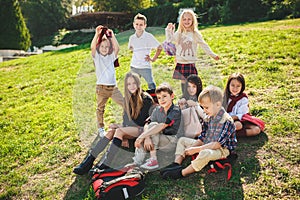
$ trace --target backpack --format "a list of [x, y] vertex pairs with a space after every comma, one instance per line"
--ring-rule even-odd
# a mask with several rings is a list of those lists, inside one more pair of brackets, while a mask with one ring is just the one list
[[93, 172], [91, 185], [95, 195], [96, 199], [101, 200], [110, 200], [115, 199], [122, 200], [138, 196], [144, 191], [145, 187], [145, 183], [144, 179], [145, 173], [139, 169], [133, 166], [128, 166], [130, 167], [126, 167], [119, 169], [110, 169], [100, 170], [96, 168], [91, 171]]
[[174, 44], [170, 42], [164, 41], [162, 44], [163, 48], [167, 55], [171, 56], [175, 56], [176, 54], [176, 48], [175, 44]]
[[237, 158], [238, 157], [236, 153], [230, 153], [230, 155], [225, 158], [209, 162], [208, 165], [211, 168], [208, 171], [209, 175], [210, 173], [214, 173], [222, 170], [226, 168], [226, 167], [230, 168], [228, 170], [227, 176], [227, 180], [229, 181], [231, 177], [232, 173], [232, 165]]

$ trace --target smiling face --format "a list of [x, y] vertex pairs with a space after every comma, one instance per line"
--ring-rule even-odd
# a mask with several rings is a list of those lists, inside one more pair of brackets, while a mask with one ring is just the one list
[[132, 94], [135, 94], [138, 88], [137, 84], [134, 78], [133, 77], [129, 77], [127, 80], [127, 87], [128, 91]]
[[167, 91], [162, 91], [156, 94], [157, 96], [158, 102], [160, 106], [164, 108], [165, 112], [171, 107], [174, 97], [174, 94], [170, 95]]
[[229, 88], [231, 95], [235, 96], [239, 94], [240, 94], [240, 93], [242, 89], [242, 83], [236, 79], [233, 79], [230, 81]]
[[184, 13], [182, 17], [182, 24], [184, 28], [188, 31], [191, 31], [193, 26], [193, 16], [189, 13]]
[[101, 55], [106, 56], [108, 53], [110, 49], [110, 44], [108, 40], [104, 40], [100, 43], [99, 47], [99, 51]]
[[188, 82], [187, 90], [189, 95], [192, 96], [196, 95], [197, 93], [197, 87], [194, 83]]
[[146, 27], [147, 26], [144, 20], [140, 19], [135, 19], [133, 23], [133, 26], [135, 30], [137, 35], [138, 35], [142, 34]]

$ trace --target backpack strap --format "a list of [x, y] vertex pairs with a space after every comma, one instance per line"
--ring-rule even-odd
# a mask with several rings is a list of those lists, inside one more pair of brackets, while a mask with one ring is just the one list
[[225, 167], [229, 167], [227, 175], [227, 180], [229, 181], [231, 177], [232, 173], [232, 167], [230, 163], [226, 163], [222, 164], [220, 162], [216, 161], [217, 162], [213, 162], [215, 163], [211, 165], [210, 164], [211, 169], [208, 170], [209, 175], [210, 173], [214, 173], [218, 171], [215, 169], [214, 164], [215, 164], [221, 169], [225, 169]]
[[141, 174], [132, 174], [128, 175], [122, 176], [107, 182], [103, 182], [103, 183], [101, 187], [104, 189], [111, 185], [121, 181], [123, 180], [135, 178], [138, 180], [142, 179], [142, 178]]

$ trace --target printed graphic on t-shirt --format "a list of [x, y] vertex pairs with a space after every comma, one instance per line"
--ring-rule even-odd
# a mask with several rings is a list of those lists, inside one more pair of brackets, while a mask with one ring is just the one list
[[185, 36], [183, 36], [179, 38], [178, 45], [181, 47], [180, 56], [184, 56], [185, 58], [186, 54], [188, 56], [192, 56], [192, 57], [196, 56], [194, 54], [193, 46], [192, 45], [192, 41], [187, 37]]

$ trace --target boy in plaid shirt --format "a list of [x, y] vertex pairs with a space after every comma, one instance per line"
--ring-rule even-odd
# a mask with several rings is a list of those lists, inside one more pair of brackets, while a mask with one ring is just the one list
[[[222, 106], [222, 101], [223, 97], [221, 89], [217, 87], [213, 86], [209, 86], [200, 93], [199, 98], [199, 102], [203, 108], [205, 113], [208, 115], [208, 119], [204, 122], [203, 129], [201, 134], [197, 140], [189, 138], [184, 137], [180, 138], [177, 144], [175, 162], [165, 169], [162, 175], [164, 179], [165, 178], [169, 178], [174, 179], [182, 178], [188, 175], [199, 171], [209, 163], [209, 161], [217, 160], [222, 158], [226, 158], [235, 148], [237, 144], [234, 121], [224, 109]], [[193, 160], [189, 166], [185, 168], [182, 167], [181, 164], [185, 156], [190, 156], [195, 154], [198, 153], [198, 155], [195, 160]], [[175, 167], [173, 169], [170, 167]]]

